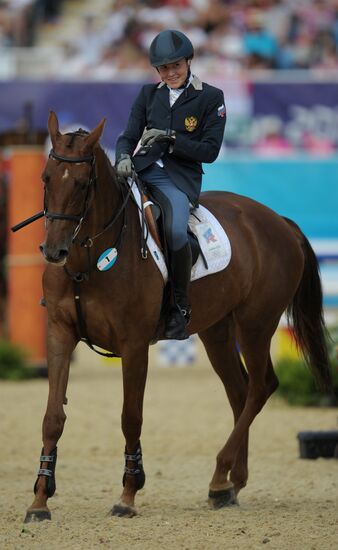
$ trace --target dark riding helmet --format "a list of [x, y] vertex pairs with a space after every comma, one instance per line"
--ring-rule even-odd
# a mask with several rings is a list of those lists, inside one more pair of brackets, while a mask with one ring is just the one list
[[149, 53], [150, 64], [155, 67], [159, 67], [159, 66], [177, 61], [183, 58], [190, 59], [194, 56], [194, 49], [192, 43], [186, 35], [180, 31], [176, 30], [163, 30], [155, 37], [150, 46]]

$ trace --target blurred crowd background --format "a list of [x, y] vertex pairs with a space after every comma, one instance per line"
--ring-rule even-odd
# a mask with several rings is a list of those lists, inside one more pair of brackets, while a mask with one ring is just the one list
[[126, 71], [124, 77], [132, 79], [139, 74], [152, 74], [149, 69], [147, 53], [151, 41], [158, 32], [165, 28], [175, 28], [183, 30], [195, 44], [199, 73], [213, 72], [231, 75], [237, 75], [248, 70], [295, 70], [330, 71], [338, 68], [338, 0], [200, 0], [98, 0], [91, 2], [80, 0], [0, 0], [0, 49], [2, 57], [12, 49], [46, 47], [50, 57], [43, 64], [41, 56], [37, 58], [40, 67], [30, 68], [33, 74], [40, 69], [45, 74], [71, 78], [78, 77], [100, 79], [121, 77], [121, 71]]

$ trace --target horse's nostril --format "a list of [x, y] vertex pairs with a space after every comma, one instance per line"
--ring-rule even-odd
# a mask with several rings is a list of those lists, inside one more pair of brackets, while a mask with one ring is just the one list
[[44, 242], [39, 247], [45, 259], [50, 263], [60, 264], [60, 263], [64, 264], [68, 255], [68, 249], [66, 248], [62, 249], [61, 247], [60, 249], [52, 247], [47, 246]]
[[68, 255], [68, 250], [64, 249], [60, 249], [59, 254], [59, 259], [63, 259], [67, 257]]

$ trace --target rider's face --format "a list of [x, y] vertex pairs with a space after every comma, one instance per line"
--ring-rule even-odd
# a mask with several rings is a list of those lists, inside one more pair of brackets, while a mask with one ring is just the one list
[[187, 78], [190, 62], [183, 58], [175, 62], [159, 66], [158, 69], [162, 81], [166, 84], [171, 88], [176, 89], [182, 87], [185, 82]]

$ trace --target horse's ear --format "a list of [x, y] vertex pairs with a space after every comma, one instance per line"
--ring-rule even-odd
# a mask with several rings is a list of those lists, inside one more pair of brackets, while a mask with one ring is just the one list
[[106, 121], [104, 117], [100, 122], [96, 127], [96, 128], [92, 130], [86, 139], [86, 145], [93, 147], [99, 140], [103, 132], [103, 131]]
[[60, 136], [58, 119], [54, 111], [50, 111], [48, 121], [48, 129], [52, 143], [53, 147], [55, 147], [56, 141], [58, 136]]

